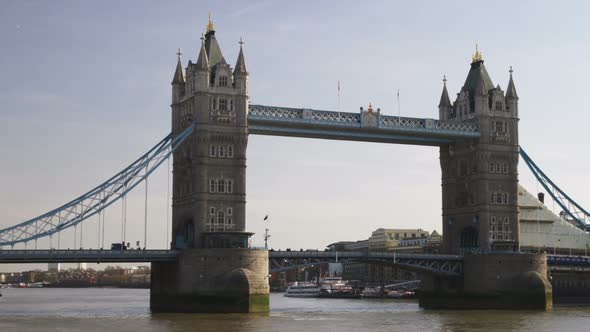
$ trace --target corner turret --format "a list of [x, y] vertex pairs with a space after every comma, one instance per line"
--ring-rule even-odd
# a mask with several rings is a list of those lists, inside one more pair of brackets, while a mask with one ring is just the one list
[[508, 112], [513, 112], [514, 116], [514, 117], [518, 117], [518, 97], [513, 79], [513, 70], [511, 65], [509, 70], [510, 76], [506, 94], [506, 108]]
[[247, 70], [243, 52], [243, 45], [244, 43], [241, 37], [239, 42], [240, 46], [240, 50], [233, 74], [234, 78], [234, 85], [238, 92], [242, 94], [248, 94], [247, 88], [248, 86], [248, 75], [249, 75]]
[[176, 104], [181, 100], [185, 93], [185, 85], [186, 83], [185, 76], [181, 60], [182, 53], [180, 47], [177, 52], [178, 60], [177, 65], [175, 71], [173, 79], [171, 83], [172, 87], [172, 104]]
[[439, 119], [442, 120], [446, 120], [449, 118], [452, 111], [452, 106], [448, 93], [446, 85], [447, 80], [445, 75], [443, 78], [443, 89], [439, 103], [438, 107], [439, 109]]

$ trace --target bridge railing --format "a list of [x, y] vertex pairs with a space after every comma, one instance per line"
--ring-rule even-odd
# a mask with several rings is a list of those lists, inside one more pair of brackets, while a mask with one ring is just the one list
[[334, 258], [338, 257], [343, 259], [348, 258], [386, 258], [415, 259], [463, 260], [463, 255], [450, 255], [428, 254], [388, 253], [390, 252], [358, 252], [336, 251], [270, 251], [268, 255], [272, 258], [276, 257], [285, 258]]
[[[269, 121], [299, 124], [308, 124], [329, 125], [341, 127], [356, 128], [363, 128], [362, 113], [356, 113], [292, 108], [250, 104], [249, 109], [248, 121]], [[423, 131], [436, 133], [475, 137], [479, 137], [479, 128], [477, 123], [470, 122], [443, 121], [434, 119], [390, 116], [383, 115], [377, 113], [378, 120], [377, 127], [381, 128], [405, 131]]]

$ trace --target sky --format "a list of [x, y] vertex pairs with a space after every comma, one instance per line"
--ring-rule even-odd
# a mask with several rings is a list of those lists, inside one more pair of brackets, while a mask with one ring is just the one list
[[[582, 205], [590, 205], [587, 125], [590, 121], [587, 92], [590, 69], [589, 2], [513, 1], [474, 2], [470, 1], [74, 1], [0, 1], [0, 227], [10, 226], [48, 211], [84, 193], [125, 167], [166, 135], [170, 129], [171, 82], [178, 48], [183, 48], [183, 64], [197, 59], [201, 36], [206, 26], [208, 13], [212, 12], [217, 38], [227, 61], [234, 66], [239, 49], [238, 40], [243, 36], [246, 61], [250, 76], [250, 103], [331, 110], [338, 109], [337, 85], [340, 80], [340, 111], [356, 112], [371, 102], [386, 115], [397, 114], [396, 92], [400, 90], [400, 115], [436, 119], [444, 74], [452, 100], [463, 84], [477, 42], [493, 82], [506, 90], [511, 65], [520, 102], [520, 144], [551, 178]], [[248, 144], [247, 195], [247, 230], [254, 232], [253, 245], [263, 245], [264, 216], [269, 214], [270, 248], [322, 248], [335, 241], [367, 239], [376, 228], [418, 228], [441, 231], [441, 198], [438, 148], [429, 147], [258, 136], [251, 135]], [[167, 242], [167, 174], [165, 164], [150, 178], [148, 214], [148, 248], [163, 248]], [[128, 198], [128, 241], [143, 240], [143, 186], [139, 186]], [[106, 243], [120, 241], [121, 207], [116, 204], [107, 213]], [[520, 182], [533, 193], [538, 185], [522, 161], [519, 166]], [[96, 221], [90, 221], [84, 232], [84, 247], [97, 247]], [[62, 247], [73, 247], [73, 233], [62, 236]], [[0, 271], [15, 270], [20, 266], [2, 265]], [[39, 247], [48, 247], [47, 240], [40, 240]]]

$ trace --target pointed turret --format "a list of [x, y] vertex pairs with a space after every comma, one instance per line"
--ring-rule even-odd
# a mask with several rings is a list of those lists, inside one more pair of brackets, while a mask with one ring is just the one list
[[172, 104], [179, 102], [181, 100], [185, 90], [185, 83], [186, 83], [184, 71], [182, 65], [181, 59], [182, 53], [180, 47], [177, 52], [178, 60], [177, 65], [175, 71], [173, 79], [171, 83], [172, 85]]
[[233, 73], [234, 79], [234, 85], [237, 90], [244, 95], [248, 95], [248, 74], [247, 70], [244, 56], [243, 51], [243, 45], [244, 43], [241, 37], [239, 43], [240, 45], [240, 49], [238, 57], [235, 68]]
[[196, 65], [196, 70], [203, 71], [209, 71], [209, 63], [208, 58], [205, 47], [205, 41], [204, 43], [205, 37], [203, 36], [202, 35], [201, 40], [202, 42], [200, 51]]
[[248, 74], [246, 67], [246, 65], [243, 53], [243, 45], [244, 43], [242, 37], [240, 37], [240, 49], [237, 61], [235, 67], [234, 71], [234, 75], [239, 74]]
[[518, 97], [513, 80], [513, 75], [512, 77], [513, 70], [511, 65], [509, 70], [510, 76], [506, 94], [506, 98], [513, 98], [518, 99]]
[[445, 76], [447, 75], [443, 76], [443, 89], [439, 103], [438, 107], [439, 109], [439, 119], [442, 120], [446, 120], [450, 118], [451, 113], [452, 109], [452, 105], [449, 97], [446, 85], [447, 80]]
[[206, 31], [205, 36], [205, 48], [207, 55], [209, 63], [210, 68], [212, 68], [219, 63], [225, 64], [227, 63], [224, 58], [219, 45], [215, 37], [215, 33], [214, 26], [210, 12], [209, 14], [209, 20]]
[[510, 73], [510, 77], [506, 93], [505, 101], [506, 105], [506, 109], [507, 111], [512, 113], [512, 116], [516, 117], [517, 119], [518, 115], [518, 97], [513, 79], [513, 74], [512, 76], [513, 70], [511, 65], [509, 72]]
[[452, 106], [448, 93], [446, 85], [447, 80], [445, 75], [443, 78], [443, 89], [440, 100], [438, 107], [448, 107]]
[[184, 70], [182, 65], [181, 60], [182, 53], [180, 47], [177, 52], [178, 60], [174, 75], [172, 82], [172, 84], [184, 84], [185, 82], [185, 77]]
[[470, 91], [471, 96], [475, 94], [478, 89], [480, 93], [490, 91], [488, 90], [494, 89], [494, 85], [484, 65], [483, 54], [481, 53], [476, 44], [476, 51], [472, 58], [471, 67], [465, 82], [462, 89]]

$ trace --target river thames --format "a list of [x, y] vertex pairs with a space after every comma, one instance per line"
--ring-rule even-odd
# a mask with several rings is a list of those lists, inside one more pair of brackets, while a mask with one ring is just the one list
[[366, 299], [358, 300], [336, 299], [308, 299], [286, 298], [279, 294], [271, 293], [271, 312], [267, 314], [162, 314], [152, 315], [149, 311], [149, 289], [103, 289], [97, 288], [75, 289], [1, 289], [3, 295], [0, 299], [0, 331], [163, 331], [279, 331], [283, 332], [296, 331], [509, 331], [590, 331], [590, 308], [559, 307], [551, 311], [426, 311], [419, 308], [415, 300], [384, 300]]

